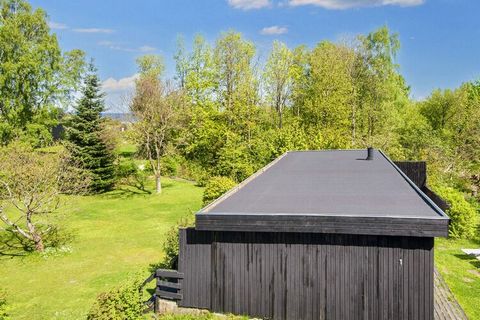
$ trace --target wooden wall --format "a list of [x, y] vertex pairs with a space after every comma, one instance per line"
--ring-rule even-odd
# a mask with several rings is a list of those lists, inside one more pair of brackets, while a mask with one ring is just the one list
[[206, 308], [218, 312], [228, 312], [272, 319], [433, 319], [433, 238], [397, 237], [327, 234], [297, 233], [210, 232], [186, 229], [180, 231], [179, 271], [185, 274], [182, 286], [183, 299], [179, 304], [188, 307]]
[[427, 173], [426, 162], [422, 161], [394, 161], [395, 165], [404, 173], [406, 174], [411, 181], [417, 185], [420, 189], [426, 185]]

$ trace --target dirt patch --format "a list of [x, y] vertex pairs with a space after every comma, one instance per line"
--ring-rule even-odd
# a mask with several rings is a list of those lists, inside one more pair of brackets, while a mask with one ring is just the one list
[[480, 271], [476, 270], [468, 270], [466, 271], [478, 277], [480, 277]]

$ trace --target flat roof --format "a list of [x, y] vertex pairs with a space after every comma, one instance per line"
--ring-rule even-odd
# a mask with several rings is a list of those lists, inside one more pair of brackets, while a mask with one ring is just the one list
[[[366, 160], [367, 150], [326, 150], [324, 151], [296, 151], [288, 152], [210, 205], [200, 211], [197, 215], [197, 223], [205, 217], [215, 229], [215, 225], [224, 224], [223, 230], [238, 229], [235, 224], [244, 224], [244, 230], [249, 225], [254, 225], [253, 231], [257, 230], [262, 223], [266, 226], [290, 220], [301, 224], [294, 229], [304, 226], [305, 232], [314, 232], [322, 229], [322, 221], [342, 221], [346, 223], [357, 223], [364, 220], [369, 225], [369, 229], [376, 228], [375, 224], [383, 223], [392, 224], [417, 224], [423, 221], [430, 225], [442, 225], [441, 235], [445, 235], [445, 227], [448, 234], [448, 217], [389, 159], [380, 150], [373, 150], [373, 160]], [[422, 229], [417, 232], [406, 232], [410, 235], [422, 235]], [[200, 221], [200, 228], [208, 227]], [[365, 234], [376, 234], [370, 231]], [[284, 225], [283, 230], [290, 226]], [[342, 226], [337, 223], [336, 227]]]

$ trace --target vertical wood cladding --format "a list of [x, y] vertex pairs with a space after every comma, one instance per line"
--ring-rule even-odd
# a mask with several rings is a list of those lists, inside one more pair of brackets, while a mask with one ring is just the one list
[[406, 175], [407, 175], [410, 180], [416, 184], [418, 188], [423, 188], [426, 184], [427, 175], [426, 168], [426, 162], [422, 161], [394, 161], [395, 165]]
[[375, 236], [301, 233], [216, 232], [187, 229], [180, 232], [181, 244], [180, 248], [179, 271], [184, 273], [181, 306], [205, 308], [218, 312], [228, 312], [272, 319], [433, 319], [433, 238]]

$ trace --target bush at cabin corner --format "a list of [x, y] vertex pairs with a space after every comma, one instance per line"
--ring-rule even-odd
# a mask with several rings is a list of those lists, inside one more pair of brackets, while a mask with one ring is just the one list
[[194, 215], [192, 214], [182, 219], [174, 226], [169, 229], [165, 236], [167, 238], [163, 244], [163, 250], [165, 255], [160, 263], [151, 265], [152, 272], [158, 268], [169, 269], [177, 269], [177, 265], [179, 252], [179, 228], [185, 228], [194, 226]]
[[123, 320], [127, 319], [132, 320], [136, 320], [143, 319], [143, 312], [145, 308], [143, 294], [141, 290], [139, 290], [141, 283], [140, 281], [135, 281], [130, 283], [100, 294], [94, 303], [87, 316], [87, 320]]
[[[165, 255], [162, 261], [158, 264], [152, 265], [152, 269], [161, 268], [172, 269], [176, 269], [177, 265], [179, 250], [179, 229], [192, 226], [194, 225], [194, 216], [191, 215], [178, 222], [175, 226], [170, 229], [166, 235], [166, 239], [163, 245], [163, 248]], [[217, 176], [212, 178], [207, 182], [203, 197], [203, 205], [207, 205], [235, 186], [236, 184], [233, 180], [227, 177], [221, 177]]]
[[236, 185], [235, 181], [227, 177], [218, 176], [216, 177], [212, 177], [208, 182], [204, 191], [203, 198], [203, 205], [205, 206], [218, 198]]
[[454, 238], [471, 239], [475, 237], [477, 222], [477, 213], [475, 208], [466, 200], [461, 192], [451, 187], [438, 186], [434, 188], [435, 192], [450, 205], [450, 208], [445, 211], [451, 220], [450, 227], [450, 236]]

